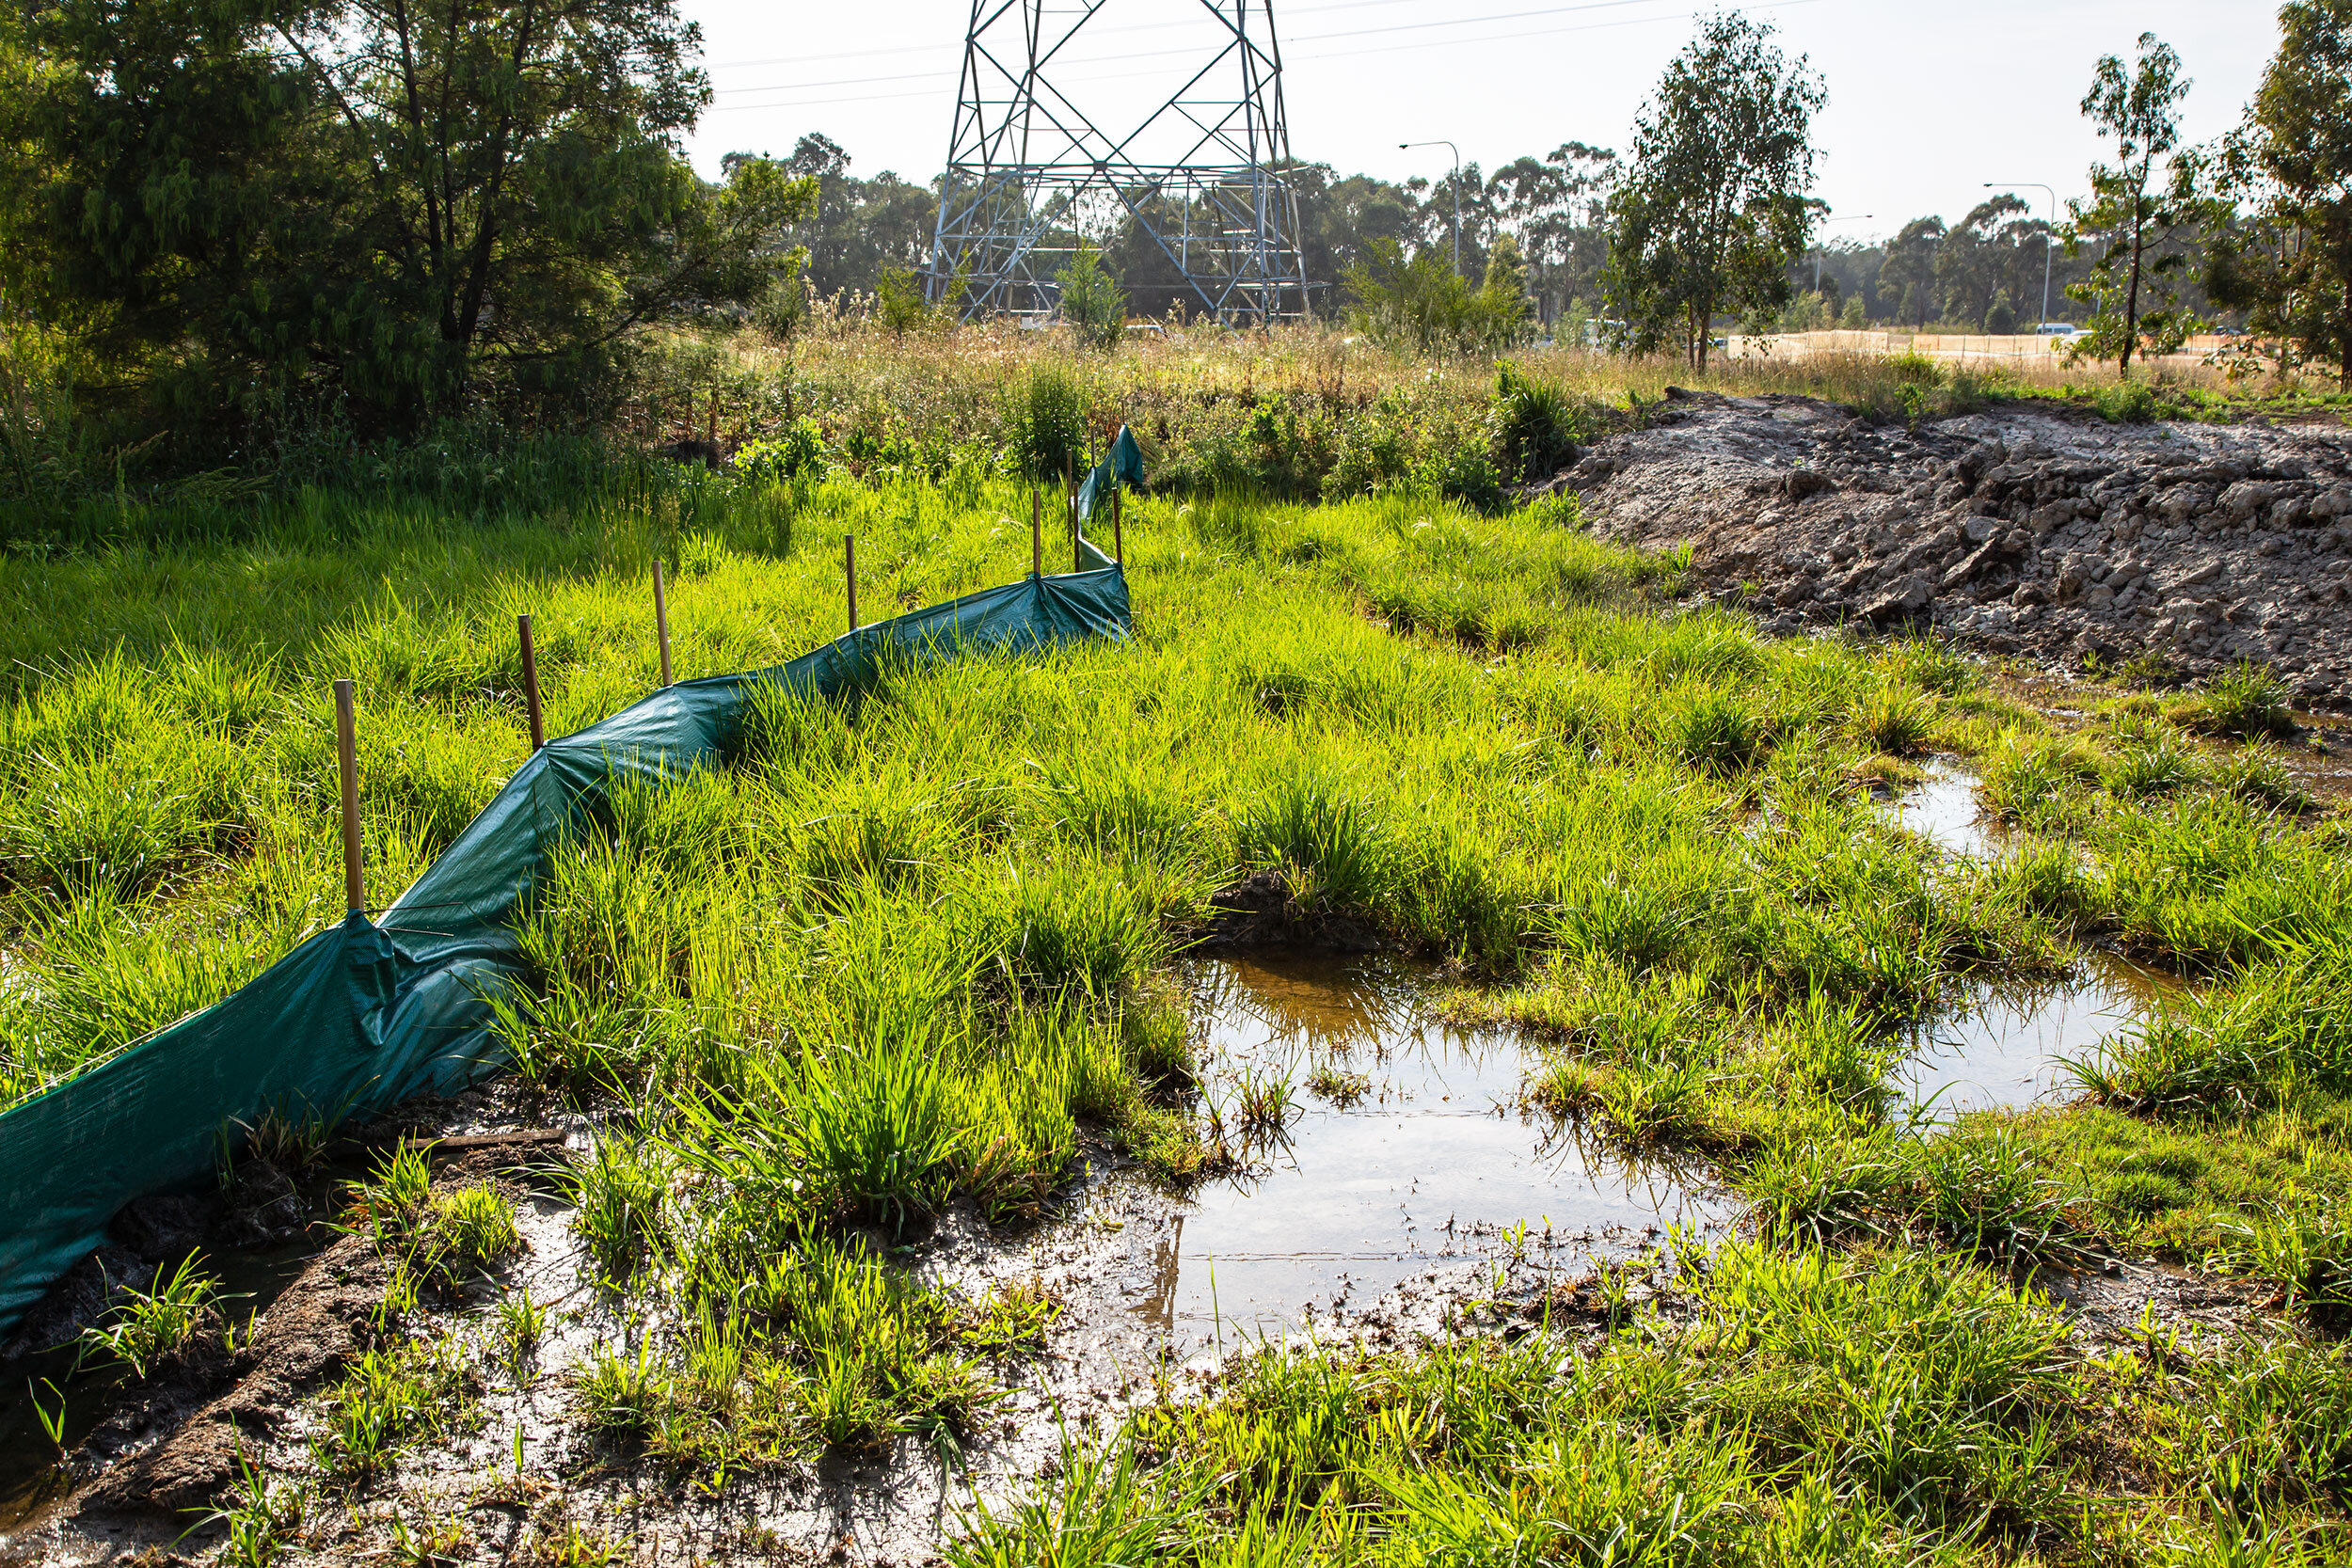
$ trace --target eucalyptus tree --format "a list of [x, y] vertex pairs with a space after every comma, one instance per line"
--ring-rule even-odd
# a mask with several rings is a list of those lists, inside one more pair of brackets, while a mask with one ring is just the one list
[[1628, 346], [1642, 351], [1677, 347], [1694, 368], [1704, 368], [1716, 315], [1777, 311], [1789, 296], [1788, 264], [1805, 246], [1817, 204], [1809, 201], [1816, 154], [1810, 139], [1812, 119], [1827, 100], [1824, 85], [1803, 55], [1790, 62], [1772, 41], [1775, 29], [1735, 11], [1709, 16], [1665, 72], [1637, 119], [1630, 166], [1610, 205], [1611, 230], [1606, 292]]
[[706, 183], [684, 161], [678, 141], [708, 99], [697, 28], [668, 0], [61, 0], [30, 13], [27, 31], [49, 71], [0, 105], [6, 141], [17, 147], [11, 242], [40, 260], [26, 284], [44, 312], [192, 408], [235, 408], [267, 397], [330, 395], [365, 422], [407, 427], [495, 392], [569, 402], [595, 395], [633, 327], [665, 317], [739, 306], [762, 294], [789, 260], [773, 240], [809, 204], [812, 187], [765, 158], [736, 161], [723, 183]]
[[[2208, 243], [2207, 288], [2217, 303], [2246, 310], [2250, 330], [2288, 344], [2306, 360], [2332, 361], [2342, 385], [2352, 388], [2352, 0], [2293, 0], [2280, 8], [2281, 45], [2267, 68], [2243, 125], [2210, 161], [2226, 205]], [[2250, 207], [2241, 218], [2235, 209], [2242, 199]]]
[[2078, 248], [2089, 236], [2098, 251], [2089, 275], [2067, 292], [2094, 308], [2093, 318], [2074, 350], [2079, 356], [2116, 359], [2121, 373], [2128, 376], [2135, 353], [2165, 353], [2177, 345], [2196, 325], [2193, 314], [2181, 307], [2177, 285], [2188, 254], [2172, 243], [2195, 220], [2196, 211], [2179, 180], [2158, 180], [2157, 161], [2179, 146], [2179, 106], [2191, 87], [2177, 53], [2151, 33], [2142, 33], [2131, 67], [2112, 54], [2100, 58], [2079, 109], [2116, 148], [2116, 163], [2094, 163], [2090, 172], [2092, 198], [2070, 203], [2075, 232], [2069, 250]]

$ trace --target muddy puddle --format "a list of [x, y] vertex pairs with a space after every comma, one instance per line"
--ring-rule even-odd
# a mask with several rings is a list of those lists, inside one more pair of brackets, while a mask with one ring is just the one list
[[1888, 803], [1889, 814], [1897, 825], [1926, 839], [1944, 854], [1968, 860], [1983, 860], [1996, 855], [2004, 846], [2004, 835], [1991, 818], [1980, 816], [1976, 791], [1979, 781], [1975, 773], [1948, 758], [1935, 758], [1925, 766], [1919, 782], [1896, 795]]
[[[1726, 1223], [1737, 1206], [1692, 1176], [1628, 1164], [1583, 1146], [1518, 1105], [1526, 1055], [1510, 1037], [1446, 1029], [1416, 1006], [1429, 974], [1389, 959], [1252, 956], [1188, 967], [1203, 1094], [1243, 1161], [1238, 1172], [1176, 1194], [1152, 1183], [1120, 1153], [1091, 1142], [1057, 1217], [1027, 1231], [995, 1231], [961, 1205], [902, 1258], [915, 1275], [976, 1294], [1016, 1284], [1048, 1291], [1061, 1308], [1040, 1347], [989, 1363], [998, 1400], [960, 1450], [908, 1437], [880, 1452], [733, 1478], [715, 1497], [598, 1449], [580, 1418], [576, 1375], [601, 1346], [636, 1344], [660, 1326], [644, 1300], [611, 1297], [593, 1284], [567, 1207], [541, 1187], [517, 1207], [526, 1250], [499, 1286], [526, 1289], [551, 1319], [526, 1377], [506, 1370], [494, 1352], [497, 1288], [487, 1284], [425, 1331], [467, 1345], [481, 1388], [461, 1428], [404, 1452], [351, 1521], [311, 1544], [320, 1561], [384, 1561], [390, 1515], [461, 1519], [473, 1550], [524, 1550], [524, 1522], [505, 1494], [529, 1492], [534, 1520], [553, 1500], [651, 1561], [801, 1552], [814, 1559], [922, 1561], [972, 1506], [1002, 1502], [1052, 1465], [1065, 1438], [1101, 1436], [1145, 1401], [1184, 1394], [1227, 1353], [1281, 1336], [1360, 1334], [1386, 1344], [1440, 1332], [1457, 1303], [1543, 1289], [1543, 1281], [1643, 1251], [1677, 1222], [1705, 1231]], [[120, 1554], [118, 1525], [37, 1506], [51, 1448], [25, 1449], [9, 1525], [0, 1527], [0, 1561], [102, 1562]], [[264, 1446], [272, 1465], [298, 1478], [310, 1470], [303, 1446], [320, 1420], [312, 1393]]]
[[[1959, 987], [1937, 1011], [1907, 1031], [1907, 1056], [1890, 1076], [1898, 1102], [1915, 1116], [1939, 1120], [1969, 1111], [2020, 1108], [2070, 1097], [2077, 1084], [2066, 1065], [2096, 1057], [2107, 1041], [2146, 1019], [2158, 1002], [2185, 989], [2177, 977], [2143, 967], [2113, 952], [2086, 948], [2067, 973], [2046, 981], [1984, 981]], [[1979, 810], [1977, 774], [1952, 758], [1936, 758], [1924, 768], [1919, 781], [1886, 803], [1891, 819], [1954, 860], [1983, 861], [2009, 849], [2013, 837]]]
[[1203, 1090], [1230, 1125], [1253, 1085], [1290, 1083], [1291, 1108], [1277, 1127], [1248, 1135], [1244, 1175], [1206, 1185], [1172, 1216], [1158, 1248], [1156, 1291], [1136, 1308], [1183, 1354], [1210, 1339], [1279, 1333], [1296, 1325], [1309, 1304], [1325, 1310], [1368, 1301], [1420, 1273], [1532, 1247], [1577, 1247], [1655, 1236], [1677, 1222], [1706, 1228], [1727, 1213], [1670, 1170], [1628, 1162], [1575, 1141], [1552, 1121], [1518, 1107], [1526, 1056], [1510, 1037], [1454, 1031], [1415, 1015], [1420, 975], [1393, 962], [1293, 956], [1201, 964], [1192, 976], [1199, 1034], [1211, 1068]]
[[2066, 1064], [2094, 1058], [2106, 1041], [2146, 1019], [2158, 1002], [2184, 990], [2182, 981], [2105, 950], [2091, 949], [2082, 954], [2068, 974], [2044, 982], [1994, 982], [1966, 986], [1947, 1006], [1911, 1029], [1907, 1058], [1890, 1074], [1899, 1101], [1916, 1115], [1938, 1120], [1971, 1111], [2020, 1108], [2069, 1099], [2079, 1086]]

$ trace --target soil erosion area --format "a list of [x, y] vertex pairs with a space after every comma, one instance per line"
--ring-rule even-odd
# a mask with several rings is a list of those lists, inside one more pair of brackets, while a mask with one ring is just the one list
[[1793, 396], [1738, 398], [1676, 389], [1645, 427], [1606, 437], [1551, 483], [1553, 490], [1579, 492], [1591, 526], [1609, 539], [1658, 548], [1687, 543], [1707, 592], [1759, 609], [1772, 632], [1851, 622], [1931, 626], [1985, 649], [2073, 664], [2152, 659], [2188, 678], [2244, 658], [2273, 667], [2304, 704], [2339, 708], [2352, 699], [2352, 433], [2339, 426], [2110, 424], [2083, 412], [2016, 404], [1905, 428], [1873, 425], [1837, 405]]

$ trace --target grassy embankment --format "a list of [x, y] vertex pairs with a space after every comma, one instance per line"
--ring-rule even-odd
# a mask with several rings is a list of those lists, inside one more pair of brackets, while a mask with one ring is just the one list
[[[866, 1244], [960, 1193], [1010, 1220], [1046, 1202], [1089, 1119], [1178, 1180], [1218, 1160], [1159, 967], [1213, 889], [1245, 867], [1281, 868], [1302, 906], [1345, 912], [1461, 966], [1457, 1010], [1520, 1021], [1552, 1043], [1534, 1093], [1622, 1144], [1695, 1149], [1757, 1205], [1758, 1239], [1691, 1269], [1686, 1310], [1632, 1314], [1571, 1359], [1554, 1336], [1418, 1358], [1270, 1357], [1205, 1407], [1155, 1414], [1105, 1477], [1084, 1469], [965, 1548], [973, 1560], [1043, 1560], [1043, 1531], [1087, 1523], [1057, 1561], [1112, 1561], [1132, 1539], [1182, 1560], [1475, 1560], [1501, 1551], [1618, 1560], [1864, 1560], [1869, 1556], [2136, 1558], [2172, 1539], [2214, 1562], [2343, 1545], [2350, 1368], [2292, 1321], [2259, 1343], [2082, 1353], [2014, 1270], [2042, 1259], [2148, 1243], [2261, 1275], [2323, 1323], [2346, 1289], [2345, 898], [2338, 830], [2296, 819], [2258, 755], [2209, 765], [2146, 721], [2060, 746], [1933, 647], [1763, 641], [1735, 619], [1672, 615], [1673, 564], [1606, 548], [1549, 509], [1487, 518], [1408, 493], [1327, 506], [1168, 498], [1129, 512], [1136, 641], [893, 678], [851, 704], [768, 704], [741, 765], [625, 800], [605, 831], [563, 858], [527, 933], [544, 982], [511, 1020], [521, 1079], [612, 1112], [612, 1136], [572, 1180], [588, 1253], [649, 1335], [596, 1362], [577, 1391], [582, 1421], [707, 1478], [912, 1427], [968, 1424], [988, 1398], [972, 1358], [1034, 1332], [1045, 1307], [1022, 1296], [964, 1303], [906, 1287]], [[1026, 567], [1026, 497], [966, 458], [945, 480], [836, 477], [780, 489], [668, 481], [526, 519], [313, 491], [235, 542], [0, 561], [13, 690], [0, 731], [8, 979], [0, 1006], [11, 1093], [23, 1093], [219, 994], [339, 911], [326, 680], [358, 678], [372, 902], [389, 901], [523, 755], [511, 616], [533, 612], [554, 732], [599, 718], [651, 684], [650, 555], [678, 563], [672, 611], [682, 676], [775, 662], [837, 629], [837, 536], [859, 534], [867, 607], [930, 602]], [[2081, 1105], [1919, 1130], [1889, 1115], [1889, 1031], [1963, 973], [2047, 973], [2091, 934], [2202, 976], [2202, 990], [2120, 1047]], [[527, 1303], [486, 1326], [389, 1339], [334, 1392], [326, 1433], [295, 1469], [344, 1487], [453, 1407], [469, 1375], [529, 1376]], [[1861, 785], [1929, 746], [1982, 756], [1991, 803], [2028, 831], [1997, 863], [1955, 866], [1885, 827]], [[430, 1200], [398, 1169], [363, 1196], [365, 1219], [407, 1266], [387, 1318], [512, 1248], [492, 1198]], [[2258, 728], [2258, 694], [2194, 719]]]

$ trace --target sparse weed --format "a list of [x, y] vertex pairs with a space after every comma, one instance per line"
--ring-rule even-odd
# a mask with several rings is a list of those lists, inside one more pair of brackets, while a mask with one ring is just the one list
[[464, 1526], [460, 1519], [424, 1517], [413, 1519], [403, 1513], [391, 1522], [389, 1547], [391, 1560], [403, 1568], [455, 1568], [464, 1540]]
[[508, 1370], [518, 1381], [523, 1377], [549, 1326], [550, 1319], [548, 1307], [533, 1300], [526, 1287], [503, 1292], [498, 1300], [497, 1338]]
[[378, 1158], [370, 1176], [350, 1184], [346, 1194], [345, 1227], [367, 1233], [380, 1248], [389, 1249], [410, 1239], [427, 1215], [431, 1202], [431, 1172], [425, 1146], [405, 1143]]
[[667, 1176], [654, 1145], [611, 1132], [597, 1140], [592, 1152], [566, 1172], [567, 1195], [574, 1205], [572, 1223], [606, 1284], [617, 1287], [628, 1284], [661, 1232], [661, 1215], [667, 1190]]
[[241, 1447], [235, 1454], [237, 1476], [229, 1503], [206, 1515], [199, 1524], [218, 1524], [226, 1528], [217, 1561], [230, 1568], [272, 1568], [296, 1541], [311, 1499], [308, 1489], [289, 1483], [273, 1484]]
[[654, 1430], [670, 1388], [669, 1380], [653, 1357], [650, 1345], [642, 1339], [633, 1350], [599, 1349], [578, 1376], [578, 1399], [590, 1430], [622, 1440], [641, 1440]]
[[203, 1272], [201, 1254], [190, 1252], [167, 1278], [159, 1264], [149, 1291], [126, 1289], [106, 1323], [85, 1329], [80, 1338], [85, 1353], [95, 1353], [131, 1367], [134, 1376], [145, 1379], [151, 1371], [184, 1353], [216, 1316], [220, 1293], [217, 1280]]
[[453, 1276], [485, 1271], [522, 1246], [512, 1199], [490, 1184], [479, 1183], [462, 1187], [433, 1201], [427, 1247], [436, 1267]]
[[1305, 1085], [1309, 1090], [1343, 1109], [1352, 1107], [1369, 1092], [1371, 1080], [1368, 1074], [1350, 1071], [1327, 1061], [1317, 1066], [1305, 1080]]
[[398, 1449], [419, 1432], [437, 1428], [452, 1418], [452, 1402], [464, 1389], [464, 1372], [449, 1345], [414, 1341], [363, 1352], [347, 1369], [324, 1401], [323, 1430], [311, 1444], [317, 1463], [329, 1474], [351, 1481], [376, 1474], [389, 1465]]

